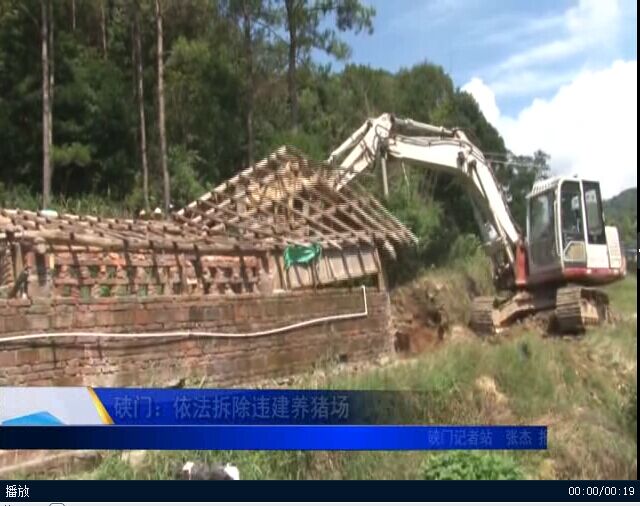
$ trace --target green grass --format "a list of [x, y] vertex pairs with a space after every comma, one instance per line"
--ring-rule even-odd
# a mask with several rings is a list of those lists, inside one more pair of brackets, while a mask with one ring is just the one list
[[630, 273], [622, 280], [606, 287], [605, 290], [609, 296], [611, 305], [616, 313], [629, 317], [637, 312], [637, 277], [634, 273]]
[[614, 310], [623, 317], [613, 324], [589, 331], [583, 339], [546, 338], [536, 331], [517, 329], [498, 342], [492, 343], [471, 338], [451, 343], [419, 358], [360, 373], [329, 375], [320, 382], [308, 382], [309, 388], [329, 388], [414, 390], [425, 392], [429, 401], [415, 406], [412, 415], [424, 423], [479, 424], [527, 423], [549, 425], [549, 450], [541, 452], [338, 452], [148, 452], [143, 466], [135, 469], [122, 462], [120, 453], [109, 453], [96, 470], [80, 477], [158, 479], [170, 477], [188, 458], [216, 462], [232, 462], [240, 468], [243, 479], [410, 479], [475, 477], [593, 479], [637, 479], [637, 360], [637, 343], [635, 318], [636, 278], [632, 276], [608, 288]]
[[[132, 194], [125, 199], [110, 198], [106, 195], [88, 194], [75, 197], [65, 197], [61, 195], [53, 195], [50, 203], [49, 208], [62, 213], [64, 212], [72, 214], [117, 217], [132, 217], [134, 211], [141, 201], [138, 195]], [[36, 210], [41, 209], [42, 205], [41, 195], [32, 193], [28, 188], [19, 185], [9, 188], [4, 187], [0, 181], [0, 207], [11, 209], [15, 208], [27, 210]]]

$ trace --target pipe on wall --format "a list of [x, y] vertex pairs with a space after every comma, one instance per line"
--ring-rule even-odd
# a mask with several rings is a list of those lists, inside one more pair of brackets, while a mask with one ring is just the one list
[[362, 284], [363, 311], [352, 313], [326, 316], [307, 320], [284, 326], [271, 329], [251, 332], [232, 333], [195, 331], [187, 330], [167, 332], [120, 333], [98, 332], [61, 332], [28, 334], [0, 337], [0, 344], [4, 343], [17, 342], [46, 338], [77, 337], [116, 338], [120, 337], [133, 338], [139, 338], [154, 337], [158, 338], [171, 337], [209, 337], [213, 338], [262, 337], [329, 322], [368, 317], [368, 311], [366, 287]]

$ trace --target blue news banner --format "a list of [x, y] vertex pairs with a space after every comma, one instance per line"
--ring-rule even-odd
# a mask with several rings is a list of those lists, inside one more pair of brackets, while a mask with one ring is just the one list
[[[44, 417], [36, 405], [32, 407], [38, 417], [26, 416], [3, 422], [0, 428], [0, 449], [186, 449], [231, 450], [469, 450], [477, 449], [538, 450], [547, 449], [547, 428], [543, 426], [440, 426], [424, 425], [428, 417], [429, 395], [421, 392], [394, 391], [296, 390], [242, 390], [98, 388], [89, 390], [89, 398], [102, 423], [84, 421], [72, 414], [82, 412], [81, 406], [56, 410], [56, 404]], [[57, 420], [54, 424], [15, 420]], [[66, 396], [61, 403], [66, 404], [74, 402]]]

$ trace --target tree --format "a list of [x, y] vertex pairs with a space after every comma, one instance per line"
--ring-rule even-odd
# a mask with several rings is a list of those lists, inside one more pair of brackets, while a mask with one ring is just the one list
[[298, 60], [301, 56], [308, 57], [310, 51], [315, 48], [319, 49], [338, 58], [345, 58], [348, 54], [348, 46], [338, 39], [335, 30], [329, 28], [321, 29], [321, 22], [328, 14], [333, 13], [336, 17], [336, 26], [340, 31], [353, 30], [357, 33], [366, 28], [370, 34], [373, 30], [372, 19], [375, 14], [374, 8], [364, 6], [357, 0], [284, 0], [285, 22], [288, 38], [288, 57], [287, 78], [291, 125], [295, 129], [299, 124], [298, 111], [298, 94], [297, 71]]
[[100, 0], [100, 14], [101, 42], [103, 54], [103, 58], [107, 58], [108, 54], [107, 29], [107, 23], [106, 0]]
[[163, 186], [164, 208], [165, 214], [168, 214], [170, 203], [170, 182], [167, 161], [167, 151], [165, 121], [164, 82], [163, 40], [163, 21], [162, 4], [161, 0], [155, 0], [157, 48], [157, 89], [158, 111], [158, 121], [160, 152], [160, 160], [163, 178]]
[[254, 51], [253, 18], [258, 15], [262, 2], [254, 2], [250, 0], [242, 0], [242, 17], [244, 41], [244, 52], [245, 54], [247, 87], [246, 96], [246, 121], [247, 143], [247, 160], [249, 165], [253, 165], [254, 161], [254, 140], [253, 119], [254, 113], [255, 91], [254, 58]]
[[[49, 127], [48, 133], [49, 137], [49, 145], [52, 151], [53, 149], [53, 108], [54, 100], [55, 78], [54, 34], [55, 14], [54, 14], [52, 1], [48, 0], [49, 10], [49, 14], [48, 18], [49, 22], [48, 36], [49, 70]], [[54, 156], [53, 167], [55, 167], [55, 158]]]
[[76, 19], [77, 21], [76, 14], [76, 0], [71, 0], [71, 9], [72, 27], [72, 31], [76, 31]]
[[136, 99], [138, 112], [139, 126], [139, 149], [140, 153], [143, 177], [143, 190], [144, 204], [146, 209], [150, 208], [149, 197], [148, 169], [145, 110], [144, 105], [144, 88], [142, 48], [140, 28], [140, 12], [138, 0], [132, 0], [133, 16], [133, 48], [134, 72], [136, 79]]
[[289, 100], [291, 119], [291, 125], [295, 128], [298, 123], [298, 104], [296, 74], [296, 66], [298, 46], [298, 33], [301, 14], [300, 16], [302, 2], [294, 0], [285, 0], [285, 4], [287, 24], [287, 28], [289, 36], [288, 55], [288, 68], [287, 77]]
[[271, 50], [269, 37], [274, 37], [279, 22], [277, 10], [272, 7], [271, 2], [262, 0], [231, 0], [222, 5], [222, 12], [238, 25], [241, 55], [243, 64], [243, 110], [246, 136], [246, 160], [249, 165], [254, 164], [255, 152], [255, 121], [256, 103], [262, 91], [273, 77], [273, 69], [267, 69], [263, 73], [264, 61], [267, 53]]
[[42, 204], [43, 208], [47, 208], [50, 202], [51, 196], [51, 185], [53, 172], [52, 159], [52, 116], [51, 99], [52, 75], [50, 67], [50, 44], [52, 39], [51, 28], [52, 9], [51, 0], [41, 0], [41, 51], [42, 73], [42, 130], [43, 152], [43, 189]]

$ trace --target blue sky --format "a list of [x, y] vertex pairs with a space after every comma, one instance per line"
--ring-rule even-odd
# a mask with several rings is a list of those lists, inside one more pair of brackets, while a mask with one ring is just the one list
[[[502, 133], [510, 147], [520, 151], [530, 151], [541, 147], [552, 154], [552, 167], [559, 173], [575, 173], [600, 179], [604, 165], [615, 163], [620, 178], [602, 185], [609, 194], [637, 183], [637, 112], [637, 5], [633, 0], [510, 0], [361, 0], [377, 9], [373, 35], [344, 33], [343, 38], [352, 48], [350, 62], [378, 67], [393, 71], [425, 61], [441, 65], [453, 78], [455, 85], [473, 94], [488, 118]], [[618, 137], [589, 134], [589, 122], [600, 125], [615, 125], [628, 133]], [[626, 155], [613, 155], [623, 141], [627, 145]], [[598, 151], [587, 156], [584, 145]], [[333, 69], [339, 69], [343, 64], [332, 62]], [[627, 152], [631, 146], [633, 157]]]
[[[624, 21], [615, 37], [592, 46], [585, 44], [584, 51], [574, 50], [564, 58], [546, 65], [543, 73], [538, 72], [536, 83], [520, 86], [526, 76], [520, 71], [521, 80], [499, 67], [512, 57], [561, 38], [567, 30], [566, 23], [567, 11], [580, 6], [577, 1], [538, 0], [362, 0], [366, 4], [376, 8], [373, 35], [348, 33], [342, 37], [353, 48], [350, 62], [369, 65], [393, 71], [425, 61], [441, 65], [452, 77], [456, 86], [462, 86], [475, 76], [500, 82], [498, 101], [501, 109], [509, 115], [528, 103], [533, 96], [548, 97], [562, 84], [570, 81], [572, 75], [585, 68], [597, 68], [618, 58], [637, 59], [637, 7], [635, 1], [620, 2], [620, 10]], [[584, 33], [595, 40], [602, 39], [602, 34]], [[593, 3], [617, 3], [610, 0], [600, 0]], [[334, 62], [333, 66], [337, 69], [342, 65]], [[584, 32], [589, 32], [591, 27], [585, 26]], [[582, 43], [576, 39], [576, 46]]]

